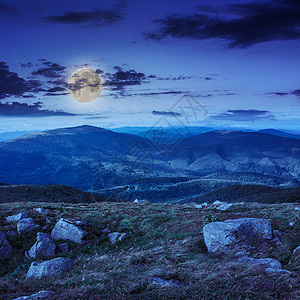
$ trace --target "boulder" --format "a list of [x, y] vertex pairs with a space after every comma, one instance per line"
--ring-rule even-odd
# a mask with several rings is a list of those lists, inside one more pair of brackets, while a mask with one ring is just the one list
[[28, 218], [28, 214], [23, 212], [10, 216], [6, 217], [6, 221], [11, 223], [15, 222], [19, 222], [22, 219]]
[[117, 242], [121, 241], [126, 235], [126, 233], [113, 232], [113, 233], [108, 234], [109, 239], [112, 245], [113, 245]]
[[68, 240], [81, 244], [85, 242], [81, 239], [83, 239], [85, 235], [89, 234], [88, 233], [77, 226], [76, 222], [61, 218], [56, 224], [54, 228], [51, 233], [51, 237], [55, 240]]
[[274, 237], [271, 222], [269, 219], [247, 218], [242, 218], [240, 219], [232, 219], [221, 222], [213, 222], [206, 225], [203, 227], [204, 240], [209, 252], [226, 254], [231, 251], [247, 252], [254, 247], [259, 247], [262, 241], [271, 241]]
[[29, 232], [36, 229], [40, 227], [40, 226], [35, 224], [33, 219], [31, 218], [24, 218], [19, 221], [17, 225], [17, 230], [19, 235]]
[[42, 262], [41, 263], [33, 262], [28, 270], [26, 278], [40, 278], [45, 277], [56, 276], [61, 275], [67, 272], [73, 267], [74, 263], [71, 259], [59, 257], [54, 259]]
[[14, 300], [43, 300], [41, 299], [49, 300], [53, 299], [54, 300], [56, 294], [53, 292], [48, 291], [44, 290], [39, 292], [28, 296], [24, 296], [13, 299]]
[[0, 232], [0, 260], [6, 259], [7, 258], [11, 255], [12, 251], [12, 247], [6, 238], [6, 236], [1, 230]]
[[56, 246], [48, 234], [39, 232], [37, 234], [37, 239], [36, 243], [32, 246], [30, 250], [25, 252], [25, 255], [29, 258], [34, 259], [55, 256], [55, 252]]

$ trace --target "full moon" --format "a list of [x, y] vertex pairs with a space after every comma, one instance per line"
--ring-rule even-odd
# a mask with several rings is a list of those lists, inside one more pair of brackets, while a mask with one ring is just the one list
[[89, 68], [81, 68], [73, 72], [68, 81], [68, 89], [72, 97], [79, 102], [83, 103], [87, 103], [93, 101], [98, 98], [102, 90], [102, 82], [100, 77], [98, 73], [93, 70]]

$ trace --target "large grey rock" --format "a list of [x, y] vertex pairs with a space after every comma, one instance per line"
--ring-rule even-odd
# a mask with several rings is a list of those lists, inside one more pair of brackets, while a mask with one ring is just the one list
[[20, 220], [17, 225], [17, 230], [19, 235], [29, 232], [36, 229], [40, 227], [40, 226], [35, 224], [33, 219], [31, 218], [25, 218]]
[[280, 270], [282, 267], [281, 263], [277, 260], [270, 258], [259, 258], [259, 259], [248, 257], [242, 257], [237, 260], [241, 263], [250, 264], [254, 266], [261, 267], [265, 268], [278, 269]]
[[55, 252], [56, 246], [48, 234], [39, 232], [38, 234], [37, 232], [37, 239], [36, 243], [32, 246], [30, 250], [26, 252], [26, 256], [29, 258], [34, 259], [46, 257], [50, 257], [55, 256]]
[[24, 296], [13, 299], [14, 300], [43, 300], [41, 299], [48, 300], [55, 299], [55, 293], [50, 291], [43, 290], [39, 292], [28, 296]]
[[12, 251], [12, 247], [8, 241], [7, 242], [6, 236], [1, 230], [0, 233], [0, 260], [6, 259], [7, 258], [11, 255]]
[[243, 218], [239, 219], [233, 219], [227, 220], [223, 222], [213, 222], [206, 225], [203, 227], [204, 240], [209, 252], [218, 253], [226, 253], [233, 250], [243, 251], [247, 252], [250, 248], [254, 246], [259, 246], [261, 241], [272, 240], [274, 236], [271, 223], [271, 220], [267, 219], [249, 218]]
[[51, 233], [51, 237], [55, 240], [68, 240], [73, 241], [73, 242], [82, 244], [84, 241], [82, 240], [87, 233], [88, 233], [77, 226], [76, 222], [61, 218], [56, 224]]
[[28, 214], [23, 212], [10, 216], [6, 217], [6, 221], [11, 223], [20, 221], [22, 219], [28, 218]]
[[109, 233], [108, 236], [111, 243], [113, 245], [117, 242], [121, 241], [126, 235], [126, 233], [112, 232], [114, 233]]
[[38, 278], [62, 275], [63, 274], [67, 272], [73, 267], [74, 263], [71, 259], [59, 257], [54, 259], [42, 262], [41, 263], [33, 262], [28, 270], [26, 278]]

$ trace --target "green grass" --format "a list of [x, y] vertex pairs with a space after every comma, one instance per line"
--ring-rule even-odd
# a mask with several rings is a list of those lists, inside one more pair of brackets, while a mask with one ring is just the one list
[[[42, 227], [45, 223], [45, 216], [36, 213], [33, 208], [42, 206], [51, 209], [50, 218], [57, 220], [61, 217], [82, 219], [91, 224], [86, 228], [91, 239], [86, 245], [69, 244], [73, 254], [62, 255], [73, 259], [75, 263], [73, 270], [61, 277], [38, 280], [26, 280], [25, 276], [31, 262], [24, 257], [24, 251], [29, 249], [35, 241], [35, 233], [22, 237], [16, 236], [8, 239], [15, 249], [12, 258], [0, 263], [0, 299], [11, 299], [24, 295], [32, 294], [43, 289], [57, 291], [59, 299], [296, 299], [300, 297], [300, 270], [299, 261], [288, 264], [293, 249], [300, 244], [299, 225], [299, 212], [294, 210], [295, 204], [265, 204], [249, 203], [245, 206], [235, 206], [224, 212], [213, 209], [196, 209], [191, 205], [182, 205], [119, 203], [104, 202], [87, 204], [52, 203], [22, 203], [0, 204], [0, 230], [5, 231], [15, 229], [15, 224], [5, 224], [5, 217], [24, 210]], [[271, 249], [270, 256], [281, 261], [285, 269], [293, 272], [292, 277], [267, 277], [261, 270], [241, 265], [228, 258], [223, 258], [207, 253], [202, 232], [203, 227], [206, 223], [240, 217], [264, 217], [273, 219], [273, 227], [281, 232], [282, 245], [277, 249]], [[107, 235], [101, 232], [107, 228], [112, 231], [127, 232], [126, 238], [114, 246], [110, 244]], [[151, 277], [159, 277], [166, 280], [174, 279], [182, 283], [182, 287], [161, 288], [152, 283]], [[50, 233], [55, 223], [44, 231]], [[291, 219], [295, 220], [295, 224], [292, 228], [289, 223]]]

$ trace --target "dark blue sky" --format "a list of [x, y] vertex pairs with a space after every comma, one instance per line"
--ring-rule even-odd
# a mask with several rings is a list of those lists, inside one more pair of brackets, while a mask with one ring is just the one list
[[[0, 1], [1, 42], [0, 73], [0, 132], [22, 130], [35, 130], [87, 124], [109, 128], [125, 126], [151, 126], [161, 121], [161, 125], [184, 125], [241, 128], [257, 128], [298, 129], [300, 118], [300, 58], [300, 2], [295, 0], [251, 1], [222, 1], [216, 0], [190, 1], [160, 0], [142, 1], [138, 0], [110, 1], [45, 0], [41, 1]], [[73, 71], [85, 65], [99, 71], [104, 84], [102, 95], [92, 103], [78, 103], [68, 93], [65, 82]]]

